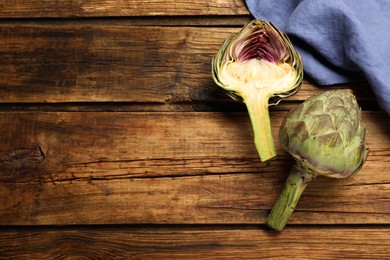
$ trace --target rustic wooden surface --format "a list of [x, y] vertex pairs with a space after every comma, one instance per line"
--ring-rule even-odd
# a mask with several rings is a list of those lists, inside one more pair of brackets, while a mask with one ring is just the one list
[[19, 258], [30, 259], [88, 259], [96, 255], [102, 259], [116, 259], [120, 256], [127, 259], [254, 259], [354, 259], [388, 259], [390, 252], [390, 231], [388, 227], [357, 227], [353, 228], [337, 227], [322, 228], [316, 227], [290, 227], [280, 234], [255, 226], [219, 226], [205, 227], [171, 226], [147, 228], [143, 227], [123, 227], [115, 229], [105, 227], [73, 228], [52, 228], [40, 230], [6, 230], [0, 238], [2, 257], [14, 257], [17, 250]]
[[[278, 154], [277, 159], [261, 164], [252, 141], [251, 126], [244, 106], [230, 100], [213, 82], [210, 75], [211, 59], [224, 39], [251, 19], [242, 0], [179, 2], [169, 0], [161, 1], [26, 1], [18, 0], [0, 2], [0, 258], [44, 259], [83, 258], [189, 259], [196, 258], [336, 259], [387, 259], [390, 255], [390, 118], [377, 107], [373, 93], [365, 81], [328, 87], [318, 87], [307, 78], [299, 92], [271, 109], [271, 117]], [[284, 232], [277, 234], [263, 224], [281, 189], [293, 162], [288, 154], [280, 149], [276, 136], [282, 119], [288, 110], [309, 97], [325, 90], [352, 87], [363, 109], [363, 121], [368, 131], [367, 141], [370, 151], [367, 162], [357, 175], [343, 180], [319, 178], [309, 185]]]

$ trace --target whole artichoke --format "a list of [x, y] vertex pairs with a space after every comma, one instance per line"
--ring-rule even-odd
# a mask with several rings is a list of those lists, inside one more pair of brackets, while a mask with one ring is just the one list
[[368, 155], [368, 150], [365, 143], [366, 129], [360, 125], [362, 113], [351, 90], [336, 90], [326, 92], [310, 98], [296, 107], [286, 115], [280, 129], [279, 136], [281, 146], [293, 156], [296, 162], [276, 203], [267, 220], [269, 226], [277, 230], [282, 230], [290, 217], [301, 195], [308, 183], [318, 175], [322, 175], [333, 178], [345, 178], [358, 172], [363, 165]]
[[260, 20], [254, 20], [245, 26], [236, 34], [226, 40], [212, 61], [212, 75], [215, 82], [226, 91], [233, 99], [243, 101], [246, 105], [252, 124], [254, 135], [254, 141], [261, 160], [264, 161], [274, 157], [276, 153], [271, 130], [271, 126], [269, 117], [268, 106], [277, 104], [280, 100], [297, 92], [302, 82], [303, 76], [303, 68], [300, 55], [294, 49], [287, 36], [271, 24]]

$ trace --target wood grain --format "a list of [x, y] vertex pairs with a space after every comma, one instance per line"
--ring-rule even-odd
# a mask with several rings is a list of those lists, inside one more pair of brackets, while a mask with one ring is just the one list
[[[71, 224], [158, 223], [162, 224], [195, 223], [263, 223], [288, 173], [292, 163], [291, 159], [278, 148], [281, 157], [268, 163], [260, 163], [253, 144], [249, 122], [246, 113], [107, 113], [9, 113], [1, 113], [0, 124], [2, 130], [3, 158], [9, 158], [16, 148], [39, 148], [40, 153], [30, 151], [34, 158], [40, 155], [41, 161], [38, 165], [30, 163], [31, 157], [10, 157], [22, 160], [13, 170], [3, 166], [6, 160], [1, 163], [0, 204], [0, 220], [2, 225]], [[390, 219], [390, 210], [388, 202], [390, 198], [389, 160], [390, 142], [388, 136], [390, 124], [383, 113], [365, 112], [363, 117], [369, 133], [367, 140], [371, 153], [366, 164], [358, 175], [346, 180], [335, 180], [319, 178], [307, 189], [290, 223], [322, 224], [341, 223], [388, 223]], [[285, 112], [273, 112], [272, 118], [275, 136]]]
[[265, 220], [282, 187], [293, 162], [288, 154], [281, 150], [276, 139], [278, 157], [267, 163], [260, 163], [253, 144], [250, 123], [244, 106], [232, 101], [213, 82], [210, 74], [211, 60], [224, 40], [252, 18], [242, 0], [195, 1], [145, 0], [73, 0], [51, 1], [3, 0], [0, 6], [0, 259], [113, 259], [349, 259], [388, 259], [390, 252], [390, 117], [378, 109], [374, 95], [366, 81], [326, 87], [317, 87], [307, 78], [297, 94], [270, 108], [274, 137], [286, 112], [298, 103], [327, 89], [352, 88], [363, 110], [363, 119], [368, 131], [367, 141], [370, 152], [367, 162], [357, 175], [343, 180], [318, 178], [308, 186], [285, 230], [278, 234], [265, 227]]
[[135, 0], [130, 1], [120, 0], [113, 1], [107, 0], [93, 0], [89, 1], [75, 0], [52, 1], [48, 0], [36, 1], [17, 0], [13, 1], [3, 1], [0, 5], [0, 18], [34, 18], [69, 17], [87, 17], [91, 16], [96, 17], [145, 16], [179, 16], [215, 15], [237, 15], [248, 14], [244, 0], [233, 0], [211, 1], [203, 0], [178, 2], [173, 0], [149, 0], [151, 1]]
[[[46, 25], [24, 26], [13, 26], [5, 25], [0, 27], [0, 97], [1, 103], [56, 103], [99, 102], [132, 103], [125, 110], [162, 111], [199, 110], [206, 111], [222, 109], [220, 103], [229, 103], [223, 107], [230, 107], [233, 102], [216, 86], [211, 77], [211, 60], [226, 37], [240, 29], [237, 28], [189, 27], [123, 26], [106, 26], [94, 25], [86, 26], [68, 25], [54, 26]], [[367, 83], [359, 82], [348, 85], [336, 86], [332, 88], [353, 88], [361, 103], [369, 102], [375, 103], [375, 99]], [[295, 102], [304, 100], [313, 95], [322, 92], [325, 88], [319, 88], [306, 81], [299, 92], [287, 100]]]
[[101, 259], [123, 258], [142, 259], [235, 259], [244, 257], [246, 259], [349, 259], [386, 259], [390, 254], [390, 231], [388, 227], [379, 228], [359, 227], [350, 229], [340, 228], [290, 228], [279, 234], [266, 230], [259, 226], [255, 227], [244, 227], [234, 228], [202, 228], [176, 227], [145, 229], [147, 228], [117, 228], [103, 229], [95, 226], [95, 229], [34, 231], [8, 231], [0, 233], [0, 254], [5, 258], [10, 257], [34, 259], [96, 258]]

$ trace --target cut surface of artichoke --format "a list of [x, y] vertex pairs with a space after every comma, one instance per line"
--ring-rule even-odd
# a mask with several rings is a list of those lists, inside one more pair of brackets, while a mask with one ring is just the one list
[[294, 69], [291, 65], [284, 63], [278, 64], [269, 62], [265, 60], [254, 59], [244, 62], [227, 62], [221, 70], [219, 78], [224, 85], [225, 89], [234, 91], [241, 94], [250, 93], [256, 89], [272, 93], [272, 95], [279, 92], [283, 93], [291, 89], [291, 85], [295, 83], [296, 79], [296, 73]]

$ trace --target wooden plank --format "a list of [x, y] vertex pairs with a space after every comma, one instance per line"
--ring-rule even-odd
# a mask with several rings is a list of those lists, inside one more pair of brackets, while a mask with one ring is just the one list
[[[268, 165], [258, 163], [258, 156], [253, 144], [250, 122], [247, 113], [192, 113], [188, 112], [178, 113], [110, 113], [76, 112], [72, 113], [40, 112], [8, 112], [0, 114], [1, 133], [0, 138], [2, 159], [19, 149], [31, 148], [32, 153], [38, 146], [44, 155], [44, 159], [37, 169], [42, 179], [47, 174], [59, 172], [74, 172], [76, 177], [85, 177], [88, 173], [99, 174], [99, 171], [109, 171], [113, 175], [126, 174], [131, 177], [186, 175], [205, 173], [217, 174], [224, 173], [256, 173]], [[387, 156], [390, 148], [389, 131], [389, 119], [384, 112], [365, 112], [363, 120], [368, 130], [367, 142], [372, 160]], [[281, 161], [290, 158], [279, 147], [277, 133], [285, 112], [271, 112], [271, 119], [277, 150]], [[29, 176], [29, 168], [25, 166], [25, 175], [17, 175], [17, 164], [10, 167], [10, 175], [2, 174], [2, 179], [18, 181], [35, 178], [32, 172]], [[0, 164], [2, 169], [7, 166]]]
[[102, 17], [83, 17], [83, 19], [70, 17], [65, 19], [38, 19], [34, 18], [14, 19], [0, 19], [0, 25], [17, 26], [62, 26], [66, 25], [87, 26], [95, 26], [99, 25], [104, 26], [168, 26], [182, 27], [185, 26], [208, 27], [234, 27], [238, 28], [249, 22], [254, 18], [249, 14], [247, 15], [240, 15], [204, 16], [134, 16], [112, 17], [105, 17], [103, 20]]
[[279, 234], [264, 229], [259, 226], [239, 229], [225, 228], [216, 229], [208, 228], [177, 228], [173, 227], [149, 229], [138, 228], [104, 229], [99, 228], [75, 230], [23, 231], [4, 231], [0, 233], [0, 254], [6, 258], [51, 259], [66, 258], [88, 258], [109, 259], [116, 258], [147, 259], [235, 259], [244, 257], [246, 259], [373, 259], [387, 259], [390, 254], [390, 231], [388, 227], [374, 228], [359, 227], [351, 229], [339, 228], [288, 228]]
[[[217, 110], [222, 108], [218, 104], [222, 102], [233, 102], [216, 86], [211, 77], [211, 59], [225, 38], [240, 29], [236, 28], [125, 26], [104, 26], [96, 25], [82, 26], [72, 25], [52, 26], [48, 25], [18, 26], [5, 25], [0, 27], [0, 103], [29, 103], [120, 102], [132, 102], [133, 108], [126, 109], [175, 111], [180, 110]], [[375, 102], [374, 97], [367, 83], [355, 83], [350, 85], [338, 86], [332, 88], [353, 88], [361, 102]], [[304, 100], [324, 90], [306, 81], [299, 92], [287, 100], [295, 102]], [[148, 104], [147, 108], [141, 108], [135, 104]]]
[[[291, 166], [290, 158], [278, 148], [280, 157], [268, 163], [260, 163], [253, 145], [250, 126], [246, 113], [76, 113], [0, 113], [2, 151], [0, 193], [0, 225], [57, 224], [161, 223], [263, 223], [279, 192]], [[335, 180], [319, 178], [307, 189], [290, 223], [300, 224], [359, 223], [388, 223], [390, 219], [389, 153], [390, 149], [389, 118], [385, 113], [365, 112], [363, 117], [369, 133], [367, 140], [371, 153], [366, 164], [358, 175], [346, 180]], [[272, 119], [275, 136], [285, 112], [273, 112]]]
[[158, 16], [209, 15], [237, 15], [248, 14], [244, 0], [233, 0], [211, 1], [203, 0], [178, 2], [173, 0], [149, 0], [151, 1], [135, 0], [130, 1], [120, 0], [113, 1], [105, 0], [93, 0], [89, 1], [75, 0], [52, 1], [48, 0], [36, 1], [17, 0], [13, 1], [3, 1], [0, 5], [0, 18], [14, 18], [71, 17], [92, 17], [145, 16]]

